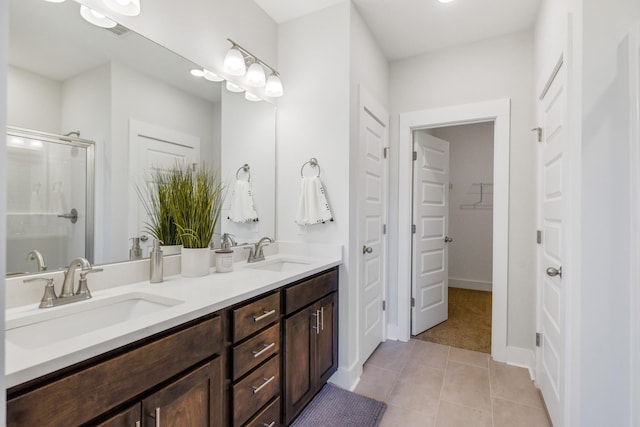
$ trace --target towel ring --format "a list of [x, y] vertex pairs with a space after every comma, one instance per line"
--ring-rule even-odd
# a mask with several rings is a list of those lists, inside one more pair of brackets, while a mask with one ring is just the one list
[[310, 160], [306, 162], [302, 165], [300, 173], [301, 173], [301, 177], [304, 177], [304, 173], [303, 172], [306, 165], [309, 165], [314, 168], [318, 167], [317, 177], [319, 177], [321, 172], [319, 164], [316, 158], [311, 158]]
[[239, 168], [236, 173], [236, 180], [240, 179], [239, 178], [239, 173], [242, 171], [246, 172], [248, 175], [247, 182], [250, 182], [251, 177], [250, 172], [250, 166], [247, 164], [245, 164]]

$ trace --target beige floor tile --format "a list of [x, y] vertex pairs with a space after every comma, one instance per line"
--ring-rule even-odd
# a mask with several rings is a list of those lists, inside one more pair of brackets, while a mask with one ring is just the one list
[[528, 370], [524, 368], [512, 366], [503, 363], [491, 361], [490, 366], [490, 370], [492, 393], [493, 397], [497, 397], [537, 408], [544, 408], [539, 393], [530, 377]]
[[388, 402], [394, 405], [403, 407], [419, 409], [429, 404], [430, 401], [437, 402], [440, 398], [444, 375], [444, 371], [424, 366], [419, 366], [418, 370], [403, 370], [403, 371], [388, 397]]
[[445, 401], [441, 401], [437, 417], [436, 427], [492, 427], [492, 416], [491, 412], [483, 411], [462, 406], [451, 403]]
[[448, 362], [445, 374], [442, 393], [442, 399], [452, 403], [486, 411], [491, 411], [491, 402], [489, 380], [489, 369], [472, 366], [452, 361]]
[[369, 358], [366, 363], [375, 366], [398, 372], [402, 370], [414, 345], [412, 341], [407, 342], [393, 341], [387, 341], [380, 344], [374, 352]]
[[392, 405], [388, 405], [381, 421], [380, 427], [433, 427], [435, 424], [435, 412], [427, 408], [423, 410], [409, 409]]
[[419, 340], [411, 340], [415, 343], [410, 353], [408, 362], [412, 365], [420, 364], [439, 369], [445, 369], [450, 348], [451, 347], [435, 343]]
[[368, 364], [365, 364], [362, 376], [361, 375], [360, 381], [354, 392], [380, 401], [386, 402], [390, 392], [396, 383], [399, 373]]
[[497, 398], [494, 398], [493, 405], [494, 427], [550, 427], [545, 410], [541, 408], [536, 408], [520, 404]]
[[488, 368], [489, 359], [489, 355], [485, 353], [452, 347], [451, 348], [449, 354], [449, 359], [454, 361], [484, 368]]

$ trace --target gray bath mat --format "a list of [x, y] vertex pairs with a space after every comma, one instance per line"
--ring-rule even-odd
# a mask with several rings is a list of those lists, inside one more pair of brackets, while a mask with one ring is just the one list
[[374, 427], [378, 426], [386, 409], [386, 404], [345, 390], [327, 383], [294, 422], [290, 427]]

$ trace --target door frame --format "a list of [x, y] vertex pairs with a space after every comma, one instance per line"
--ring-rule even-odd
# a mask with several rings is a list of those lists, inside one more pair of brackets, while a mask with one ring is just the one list
[[[363, 120], [362, 116], [367, 112], [385, 126], [385, 147], [389, 152], [389, 113], [373, 96], [365, 87], [359, 84], [358, 127], [358, 144], [357, 148], [358, 170], [356, 182], [359, 183], [363, 167], [363, 163], [360, 158], [362, 144], [365, 143], [364, 136], [361, 131]], [[384, 166], [385, 179], [383, 180], [384, 208], [384, 222], [387, 226], [387, 232], [382, 235], [383, 266], [382, 285], [383, 300], [388, 302], [388, 277], [389, 267], [388, 263], [389, 241], [389, 156], [387, 156]], [[366, 360], [361, 360], [364, 356], [360, 350], [362, 348], [363, 332], [360, 317], [363, 313], [363, 303], [361, 283], [363, 276], [363, 267], [362, 258], [358, 257], [357, 277], [358, 293], [357, 291], [358, 311], [358, 356], [359, 362], [362, 366]], [[382, 309], [382, 342], [386, 341], [388, 326], [388, 309]], [[357, 238], [355, 247], [359, 249], [363, 238], [361, 227], [357, 226]], [[362, 201], [358, 196], [357, 201], [357, 213], [358, 223], [363, 210]]]
[[507, 353], [507, 304], [509, 213], [509, 190], [510, 114], [511, 98], [505, 98], [481, 102], [419, 111], [400, 114], [399, 129], [399, 200], [398, 235], [398, 323], [399, 339], [406, 341], [410, 340], [411, 322], [411, 299], [412, 235], [411, 231], [412, 217], [412, 167], [413, 131], [421, 129], [468, 124], [489, 121], [494, 122], [494, 199], [493, 224], [493, 257], [492, 334], [491, 355], [495, 361], [506, 361]]

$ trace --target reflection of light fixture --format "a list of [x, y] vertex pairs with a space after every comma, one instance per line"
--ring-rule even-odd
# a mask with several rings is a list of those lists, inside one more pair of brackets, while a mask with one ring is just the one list
[[116, 27], [117, 23], [98, 12], [83, 5], [81, 5], [80, 9], [80, 13], [83, 18], [92, 24], [104, 28], [111, 28]]
[[234, 92], [239, 93], [244, 91], [244, 88], [241, 87], [229, 81], [227, 81], [226, 84], [226, 89], [230, 91], [230, 92]]
[[279, 97], [283, 95], [283, 88], [282, 83], [277, 73], [273, 72], [266, 82], [265, 95], [272, 97]]
[[[228, 39], [232, 46], [225, 57], [223, 68], [226, 73], [240, 77], [246, 73], [246, 85], [254, 87], [261, 87], [265, 86], [265, 68], [270, 71], [271, 75], [266, 82], [265, 94], [271, 97], [278, 97], [283, 95], [283, 87], [277, 71], [272, 67], [247, 50], [230, 39]], [[246, 64], [250, 64], [247, 71]]]
[[203, 73], [203, 77], [207, 80], [214, 82], [219, 82], [224, 81], [224, 78], [223, 78], [212, 72], [204, 68]]
[[204, 75], [204, 71], [201, 69], [191, 69], [190, 72], [190, 74], [196, 77], [203, 77]]
[[140, 14], [141, 9], [140, 4], [140, 0], [103, 0], [104, 4], [110, 9], [115, 12], [122, 15], [129, 16], [136, 16]]
[[264, 87], [266, 79], [264, 70], [262, 66], [257, 62], [253, 62], [248, 68], [246, 77], [246, 81], [249, 86], [256, 87]]
[[45, 0], [45, 1], [53, 3], [61, 3], [65, 1], [66, 0]]
[[259, 97], [247, 91], [246, 91], [244, 96], [246, 100], [254, 102], [261, 101], [263, 100]]

